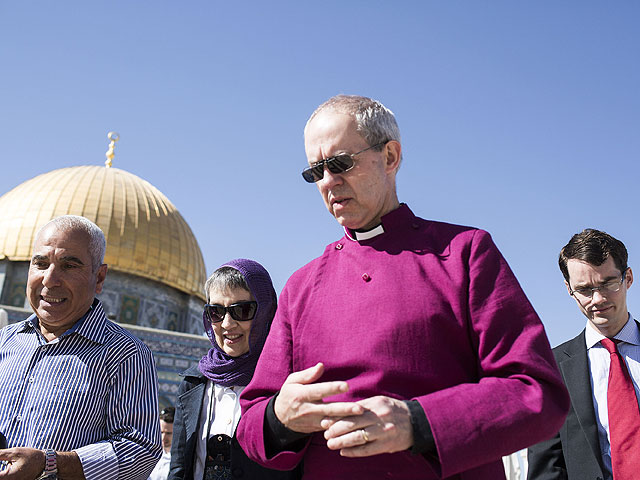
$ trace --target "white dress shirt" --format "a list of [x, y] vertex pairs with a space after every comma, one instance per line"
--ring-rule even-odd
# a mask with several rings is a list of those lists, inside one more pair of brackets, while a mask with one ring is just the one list
[[[605, 476], [607, 480], [612, 478], [608, 412], [607, 403], [607, 393], [610, 364], [610, 354], [599, 342], [605, 337], [594, 328], [588, 321], [585, 336], [589, 362], [593, 404], [597, 422], [601, 455], [605, 469]], [[640, 332], [633, 318], [630, 314], [629, 319], [622, 329], [614, 338], [621, 341], [618, 345], [618, 350], [624, 359], [633, 382], [636, 395], [640, 403]]]
[[169, 475], [170, 467], [170, 461], [171, 457], [170, 452], [166, 452], [163, 450], [162, 456], [149, 477], [148, 480], [167, 480]]
[[224, 387], [207, 380], [204, 400], [201, 411], [199, 422], [199, 436], [196, 447], [196, 462], [194, 466], [194, 480], [202, 480], [204, 472], [207, 454], [207, 439], [217, 434], [224, 434], [233, 437], [239, 421], [241, 412], [239, 400], [239, 396], [245, 387], [240, 386], [230, 387]]

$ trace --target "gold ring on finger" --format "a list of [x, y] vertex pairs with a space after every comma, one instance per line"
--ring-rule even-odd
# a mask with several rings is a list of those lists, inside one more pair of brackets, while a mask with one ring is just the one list
[[365, 443], [369, 443], [370, 441], [370, 439], [365, 429], [361, 429], [360, 431], [362, 435], [362, 437]]

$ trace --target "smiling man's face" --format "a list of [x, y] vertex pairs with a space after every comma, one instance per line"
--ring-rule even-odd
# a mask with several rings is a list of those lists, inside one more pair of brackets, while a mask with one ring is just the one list
[[49, 339], [59, 337], [87, 312], [93, 301], [95, 294], [100, 293], [106, 276], [107, 266], [102, 264], [94, 272], [92, 259], [89, 250], [89, 236], [85, 232], [72, 229], [61, 229], [55, 225], [51, 225], [40, 232], [35, 242], [27, 280], [27, 294], [31, 307], [38, 317], [42, 333]]

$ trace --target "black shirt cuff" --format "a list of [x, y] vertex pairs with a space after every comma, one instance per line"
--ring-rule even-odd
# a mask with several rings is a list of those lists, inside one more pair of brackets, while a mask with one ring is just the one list
[[292, 451], [301, 451], [311, 434], [298, 432], [288, 429], [277, 417], [275, 413], [275, 404], [276, 394], [269, 402], [266, 409], [265, 418], [265, 449], [269, 458], [285, 450]]
[[423, 408], [417, 400], [409, 400], [404, 402], [409, 409], [414, 441], [411, 450], [411, 454], [424, 454], [437, 458], [437, 449], [431, 428]]

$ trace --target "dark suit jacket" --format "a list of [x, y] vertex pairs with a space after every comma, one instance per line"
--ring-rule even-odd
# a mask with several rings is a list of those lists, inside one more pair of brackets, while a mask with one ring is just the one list
[[[175, 412], [170, 471], [168, 480], [193, 480], [193, 468], [195, 461], [195, 453], [199, 432], [199, 420], [206, 390], [206, 379], [196, 365], [181, 374], [185, 377], [180, 386]], [[250, 460], [239, 445], [234, 435], [231, 446], [231, 469], [233, 478], [264, 480], [296, 480], [301, 478], [301, 467], [293, 471], [279, 471], [267, 469]]]
[[553, 349], [554, 354], [571, 399], [571, 409], [558, 435], [548, 440], [532, 446], [528, 451], [528, 480], [536, 480], [566, 479], [571, 480], [589, 480], [604, 479], [597, 424], [593, 405], [590, 375], [584, 331], [577, 337]]

